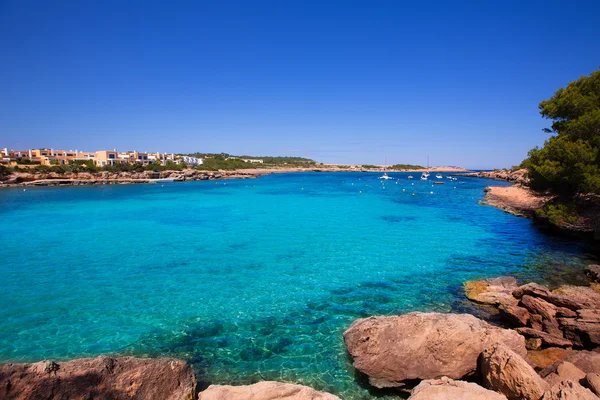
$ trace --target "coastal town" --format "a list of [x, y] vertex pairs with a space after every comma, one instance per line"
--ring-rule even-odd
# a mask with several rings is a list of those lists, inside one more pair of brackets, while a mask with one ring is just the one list
[[80, 162], [80, 163], [93, 162], [94, 165], [100, 167], [119, 164], [131, 164], [135, 163], [143, 165], [155, 164], [166, 165], [169, 161], [178, 164], [184, 163], [190, 166], [195, 166], [202, 165], [204, 161], [202, 158], [180, 155], [156, 152], [124, 151], [119, 152], [117, 149], [109, 150], [102, 150], [91, 152], [75, 150], [62, 150], [50, 148], [19, 150], [4, 148], [0, 159], [0, 163], [9, 166], [15, 166], [21, 164], [33, 164], [50, 166], [55, 165], [63, 165]]

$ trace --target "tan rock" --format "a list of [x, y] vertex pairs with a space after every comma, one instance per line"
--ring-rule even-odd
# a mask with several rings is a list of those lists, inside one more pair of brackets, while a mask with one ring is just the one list
[[526, 348], [529, 350], [537, 350], [541, 348], [543, 342], [542, 339], [536, 338], [530, 338], [526, 340]]
[[583, 387], [578, 382], [568, 381], [563, 381], [556, 385], [546, 392], [542, 398], [542, 400], [599, 400], [590, 390]]
[[511, 350], [502, 345], [494, 345], [487, 348], [482, 352], [479, 365], [481, 378], [485, 387], [504, 394], [509, 400], [513, 399], [538, 400], [540, 399], [549, 386], [522, 357]]
[[546, 376], [545, 380], [549, 384], [550, 388], [556, 385], [565, 380], [570, 380], [574, 382], [583, 383], [586, 376], [586, 373], [581, 370], [571, 363], [567, 361], [563, 361], [556, 367], [556, 371]]
[[401, 386], [403, 381], [414, 379], [431, 379], [446, 375], [453, 380], [475, 373], [477, 366], [477, 358], [485, 348], [493, 344], [500, 343], [526, 358], [525, 339], [514, 331], [496, 327], [467, 314], [412, 313], [393, 317], [372, 317], [355, 321], [343, 335], [349, 353], [353, 359], [355, 368], [369, 376], [370, 383], [378, 388]]
[[445, 377], [439, 379], [425, 380], [413, 389], [409, 400], [447, 400], [451, 399], [472, 400], [507, 400], [504, 395], [488, 390], [474, 383], [454, 380]]
[[317, 391], [309, 387], [293, 384], [277, 382], [265, 381], [254, 384], [245, 386], [210, 385], [205, 391], [199, 393], [198, 400], [277, 400], [281, 399], [290, 400], [339, 400], [338, 397], [328, 393]]
[[574, 351], [565, 358], [565, 362], [566, 361], [570, 362], [586, 373], [600, 373], [600, 353], [592, 351]]
[[31, 364], [0, 364], [0, 398], [14, 400], [37, 399], [86, 399], [90, 398], [135, 399], [191, 400], [195, 398], [196, 382], [194, 374], [190, 366], [182, 361], [168, 358], [146, 359], [127, 357], [119, 358], [99, 357], [58, 363], [47, 361]]
[[586, 386], [590, 388], [596, 395], [600, 395], [600, 374], [596, 373], [590, 373], [586, 375]]
[[469, 281], [464, 283], [465, 294], [469, 300], [482, 304], [498, 305], [507, 304], [515, 305], [519, 302], [512, 296], [512, 293], [518, 286], [515, 278], [511, 277], [497, 277], [499, 278], [494, 278], [476, 281]]

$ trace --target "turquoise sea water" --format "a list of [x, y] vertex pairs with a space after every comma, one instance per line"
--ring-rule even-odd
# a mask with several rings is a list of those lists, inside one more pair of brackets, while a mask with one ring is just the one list
[[382, 184], [374, 173], [309, 173], [272, 175], [253, 180], [189, 182], [148, 185], [11, 189], [0, 190], [0, 277], [0, 361], [35, 361], [49, 357], [57, 360], [102, 354], [169, 355], [192, 360], [202, 381], [217, 383], [245, 383], [268, 379], [302, 383], [352, 399], [369, 398], [369, 391], [360, 384], [345, 351], [341, 334], [354, 319], [371, 315], [390, 315], [411, 311], [459, 311], [466, 307], [460, 285], [466, 280], [507, 274], [548, 283], [582, 279], [581, 268], [589, 259], [581, 245], [541, 233], [531, 222], [479, 204], [485, 185], [504, 183], [467, 177], [435, 187], [428, 182], [406, 180], [407, 174], [390, 174], [400, 179]]

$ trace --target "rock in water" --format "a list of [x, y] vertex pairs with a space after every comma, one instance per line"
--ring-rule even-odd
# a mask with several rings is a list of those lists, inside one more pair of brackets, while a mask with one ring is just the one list
[[524, 399], [527, 400], [539, 400], [547, 389], [549, 389], [548, 385], [523, 358], [513, 351], [502, 345], [494, 345], [485, 349], [480, 356], [480, 374], [485, 387], [504, 394], [510, 400]]
[[123, 399], [142, 399], [191, 400], [195, 398], [196, 379], [190, 366], [183, 361], [167, 358], [145, 359], [129, 357], [117, 358], [100, 357], [92, 359], [77, 359], [72, 361], [57, 363], [47, 361], [31, 364], [0, 364], [0, 398], [14, 400], [37, 399], [86, 399], [90, 398]]
[[409, 400], [446, 400], [450, 399], [473, 400], [507, 400], [504, 395], [488, 390], [474, 383], [453, 380], [446, 377], [439, 378], [441, 379], [427, 380], [423, 381], [413, 389]]
[[588, 265], [584, 270], [587, 276], [594, 282], [600, 282], [600, 265], [596, 264], [591, 264], [593, 265]]
[[464, 287], [465, 293], [468, 299], [477, 303], [484, 304], [496, 305], [496, 306], [504, 304], [511, 305], [515, 305], [519, 302], [511, 295], [513, 291], [518, 288], [516, 279], [512, 277], [497, 277], [499, 278], [494, 278], [476, 281], [469, 281], [464, 283]]
[[379, 388], [403, 386], [403, 381], [417, 379], [432, 379], [445, 376], [455, 380], [476, 372], [478, 357], [485, 348], [496, 343], [501, 343], [521, 356], [526, 358], [525, 338], [514, 331], [496, 327], [467, 314], [415, 313], [389, 317], [373, 317], [356, 320], [343, 335], [348, 350], [353, 359], [355, 368], [369, 376], [370, 383]]
[[566, 380], [568, 381], [563, 381], [558, 384], [545, 393], [542, 400], [598, 400], [598, 398], [589, 390], [585, 388], [578, 383], [572, 381]]
[[204, 391], [199, 394], [199, 400], [273, 400], [277, 399], [294, 400], [339, 400], [338, 397], [328, 393], [320, 392], [308, 387], [299, 385], [276, 382], [264, 381], [252, 385], [242, 386], [233, 386], [211, 385]]

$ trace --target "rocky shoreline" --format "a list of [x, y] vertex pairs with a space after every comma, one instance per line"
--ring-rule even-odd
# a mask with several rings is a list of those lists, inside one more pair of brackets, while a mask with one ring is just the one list
[[[140, 184], [155, 183], [162, 180], [175, 182], [205, 180], [246, 179], [255, 178], [265, 175], [277, 173], [308, 172], [418, 172], [423, 170], [399, 170], [379, 168], [370, 169], [358, 168], [341, 169], [337, 167], [327, 166], [325, 167], [303, 168], [262, 168], [231, 170], [207, 171], [192, 169], [187, 169], [180, 171], [165, 171], [155, 172], [151, 171], [135, 172], [111, 172], [105, 171], [93, 173], [85, 172], [74, 173], [70, 172], [61, 173], [49, 172], [26, 172], [22, 171], [14, 172], [4, 176], [0, 176], [0, 187], [47, 186], [69, 186], [119, 184]], [[454, 172], [467, 171], [461, 168], [449, 167], [439, 167], [430, 170], [434, 172]]]
[[527, 171], [526, 169], [519, 169], [517, 170], [503, 170], [485, 171], [475, 172], [460, 174], [460, 176], [465, 177], [474, 177], [492, 179], [505, 181], [509, 182], [513, 182], [519, 184], [523, 184], [527, 183], [527, 179], [526, 175]]
[[535, 210], [542, 207], [553, 198], [550, 196], [543, 196], [524, 186], [516, 185], [507, 187], [489, 186], [484, 189], [485, 195], [484, 199], [482, 203], [488, 205], [496, 207], [514, 215], [533, 218], [535, 215]]

